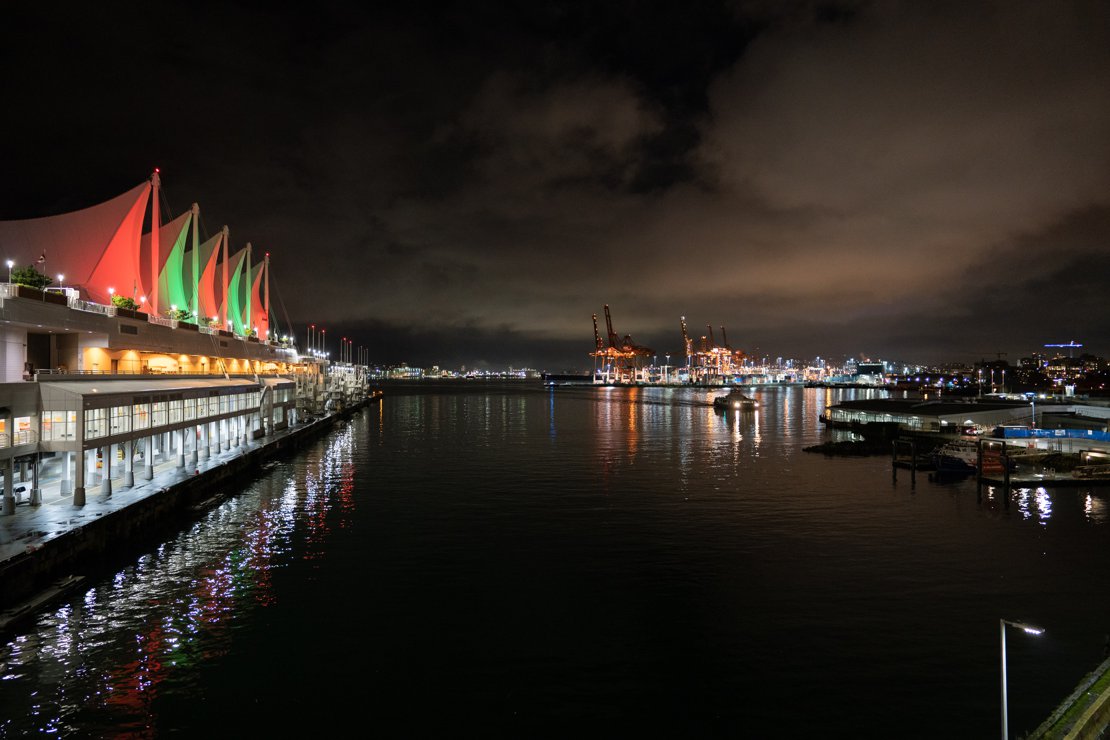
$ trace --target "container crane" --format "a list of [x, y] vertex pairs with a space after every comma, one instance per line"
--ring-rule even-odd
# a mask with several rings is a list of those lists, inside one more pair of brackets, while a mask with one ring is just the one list
[[609, 305], [605, 303], [604, 310], [607, 327], [607, 337], [610, 348], [617, 348], [620, 342], [613, 329]]
[[641, 358], [652, 357], [655, 353], [652, 349], [635, 343], [630, 335], [626, 334], [622, 340], [614, 330], [609, 305], [605, 303], [604, 308], [607, 332], [608, 346], [604, 346], [598, 327], [597, 314], [593, 316], [595, 335], [595, 351], [590, 354], [596, 358], [603, 358], [605, 382], [609, 382], [613, 373], [619, 381], [642, 382], [646, 376], [642, 367]]

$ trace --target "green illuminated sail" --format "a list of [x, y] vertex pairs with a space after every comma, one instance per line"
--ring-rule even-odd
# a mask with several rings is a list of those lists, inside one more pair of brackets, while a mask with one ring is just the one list
[[187, 289], [184, 261], [185, 248], [189, 232], [189, 228], [192, 218], [191, 214], [187, 214], [176, 237], [172, 246], [167, 255], [159, 277], [159, 302], [163, 310], [169, 310], [171, 305], [175, 305], [179, 309], [189, 310], [190, 305], [190, 296], [191, 290]]
[[235, 333], [241, 335], [247, 335], [246, 323], [243, 315], [245, 304], [243, 285], [243, 267], [247, 253], [247, 249], [243, 249], [231, 257], [230, 279], [228, 283], [227, 312], [228, 319], [232, 325], [231, 330]]

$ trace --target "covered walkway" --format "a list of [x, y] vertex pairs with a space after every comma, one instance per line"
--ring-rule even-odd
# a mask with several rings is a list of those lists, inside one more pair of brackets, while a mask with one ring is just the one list
[[[44, 480], [57, 479], [58, 496], [72, 496], [73, 505], [84, 506], [89, 491], [110, 496], [115, 488], [153, 480], [157, 466], [171, 464], [177, 470], [196, 470], [200, 462], [237, 448], [246, 448], [252, 440], [287, 427], [295, 414], [295, 381], [279, 377], [253, 379], [197, 378], [149, 378], [125, 379], [91, 376], [80, 379], [40, 382], [41, 412], [39, 440], [18, 456], [29, 504], [36, 505], [42, 501]], [[12, 454], [1, 460], [4, 482], [3, 513], [14, 514], [17, 499], [15, 487], [16, 455]], [[30, 466], [29, 481], [24, 470]]]

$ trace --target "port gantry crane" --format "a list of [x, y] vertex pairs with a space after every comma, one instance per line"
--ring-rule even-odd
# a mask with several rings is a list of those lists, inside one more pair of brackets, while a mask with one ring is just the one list
[[[607, 331], [608, 346], [604, 346], [599, 330], [597, 313], [593, 314], [595, 341], [595, 351], [589, 354], [595, 358], [594, 382], [646, 382], [646, 376], [643, 366], [643, 359], [654, 356], [654, 349], [635, 344], [630, 335], [626, 334], [621, 340], [613, 328], [609, 305], [605, 303], [604, 308]], [[601, 363], [600, 375], [598, 365], [599, 358]]]
[[693, 342], [688, 333], [686, 317], [682, 316], [680, 321], [683, 343], [687, 359], [687, 369], [691, 382], [717, 382], [718, 379], [735, 374], [735, 369], [746, 355], [742, 351], [734, 350], [728, 345], [725, 327], [721, 325], [722, 344], [718, 345], [715, 340], [712, 326], [707, 323], [707, 334], [700, 337], [699, 350], [694, 351]]

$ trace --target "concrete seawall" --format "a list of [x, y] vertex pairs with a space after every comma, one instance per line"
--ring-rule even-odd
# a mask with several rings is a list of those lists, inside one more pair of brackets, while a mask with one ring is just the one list
[[11, 609], [5, 621], [21, 618], [42, 604], [36, 602], [32, 607], [21, 603], [51, 588], [57, 580], [75, 574], [84, 574], [127, 549], [128, 545], [171, 531], [197, 515], [194, 507], [221, 493], [231, 493], [260, 472], [265, 462], [292, 452], [326, 433], [369, 403], [365, 401], [339, 412], [264, 440], [257, 447], [160, 488], [142, 498], [76, 526], [40, 544], [28, 546], [27, 550], [0, 563], [0, 608]]

